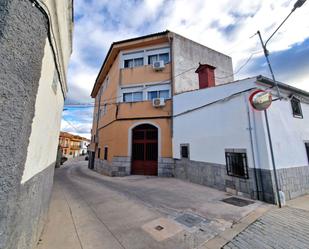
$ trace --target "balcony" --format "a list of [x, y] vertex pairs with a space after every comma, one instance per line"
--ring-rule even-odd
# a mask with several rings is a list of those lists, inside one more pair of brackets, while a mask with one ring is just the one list
[[119, 119], [142, 118], [163, 117], [169, 117], [171, 114], [171, 100], [165, 100], [165, 106], [161, 107], [153, 107], [152, 102], [153, 101], [146, 101], [127, 103], [120, 103], [117, 118]]
[[165, 68], [161, 71], [155, 71], [152, 67], [152, 65], [147, 65], [138, 67], [130, 68], [123, 68], [120, 70], [121, 74], [121, 85], [139, 84], [141, 83], [154, 82], [169, 81], [171, 78], [171, 64], [169, 63], [165, 64]]
[[74, 145], [70, 147], [70, 149], [75, 150], [79, 150], [80, 149], [80, 145]]

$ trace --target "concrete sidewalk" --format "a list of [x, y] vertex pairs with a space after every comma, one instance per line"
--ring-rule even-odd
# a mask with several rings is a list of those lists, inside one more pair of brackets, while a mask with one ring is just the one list
[[309, 194], [295, 199], [288, 202], [286, 206], [280, 209], [275, 206], [265, 212], [265, 209], [260, 212], [257, 210], [241, 220], [240, 222], [231, 228], [226, 230], [221, 234], [204, 244], [202, 248], [208, 249], [221, 248], [227, 249], [231, 248], [238, 249], [254, 248], [259, 249], [271, 248], [275, 249], [294, 248], [304, 249], [309, 248]]
[[243, 207], [239, 207], [222, 202], [222, 199], [232, 196], [224, 192], [172, 178], [147, 177], [143, 176], [133, 176], [121, 178], [113, 178], [100, 175], [88, 169], [85, 161], [69, 162], [66, 166], [56, 170], [54, 188], [49, 213], [49, 220], [37, 249], [116, 249], [120, 248], [133, 249], [182, 249], [199, 248], [206, 242], [230, 229], [230, 227], [246, 226], [272, 206], [257, 202]]

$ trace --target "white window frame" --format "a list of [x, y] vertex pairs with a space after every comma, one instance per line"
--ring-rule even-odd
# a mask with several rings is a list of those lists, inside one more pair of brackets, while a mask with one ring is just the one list
[[120, 53], [120, 67], [121, 69], [125, 69], [124, 65], [124, 61], [127, 60], [144, 57], [143, 58], [143, 66], [148, 65], [148, 56], [152, 55], [156, 55], [164, 53], [168, 53], [169, 55], [169, 62], [167, 63], [170, 63], [171, 57], [170, 52], [170, 48], [168, 43], [164, 43], [166, 44], [161, 44], [161, 46], [145, 47], [147, 48], [134, 50], [128, 51], [124, 51]]
[[[121, 99], [119, 99], [119, 102], [129, 103], [131, 102], [124, 102], [124, 101], [123, 97], [125, 93], [142, 92], [143, 94], [142, 102], [143, 101], [150, 101], [148, 98], [148, 92], [153, 91], [169, 90], [169, 97], [166, 99], [170, 99], [171, 97], [171, 84], [168, 80], [168, 82], [161, 84], [143, 84], [136, 86], [128, 87], [130, 86], [122, 87], [121, 87], [119, 92], [120, 92]], [[142, 101], [138, 101], [136, 102], [140, 102]]]

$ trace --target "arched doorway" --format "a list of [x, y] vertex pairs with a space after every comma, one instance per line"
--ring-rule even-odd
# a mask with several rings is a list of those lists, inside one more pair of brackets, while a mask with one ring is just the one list
[[132, 132], [132, 159], [131, 174], [144, 175], [158, 175], [158, 130], [155, 126], [148, 124], [142, 124], [135, 127]]

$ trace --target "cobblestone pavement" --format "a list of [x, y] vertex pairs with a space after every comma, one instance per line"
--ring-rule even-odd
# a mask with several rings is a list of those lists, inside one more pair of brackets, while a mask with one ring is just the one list
[[287, 248], [296, 249], [309, 249], [309, 212], [304, 210], [289, 207], [285, 207], [281, 209], [274, 209], [269, 212], [254, 222], [223, 247], [223, 249], [248, 249], [252, 248], [257, 249], [267, 249], [272, 248], [289, 249]]

